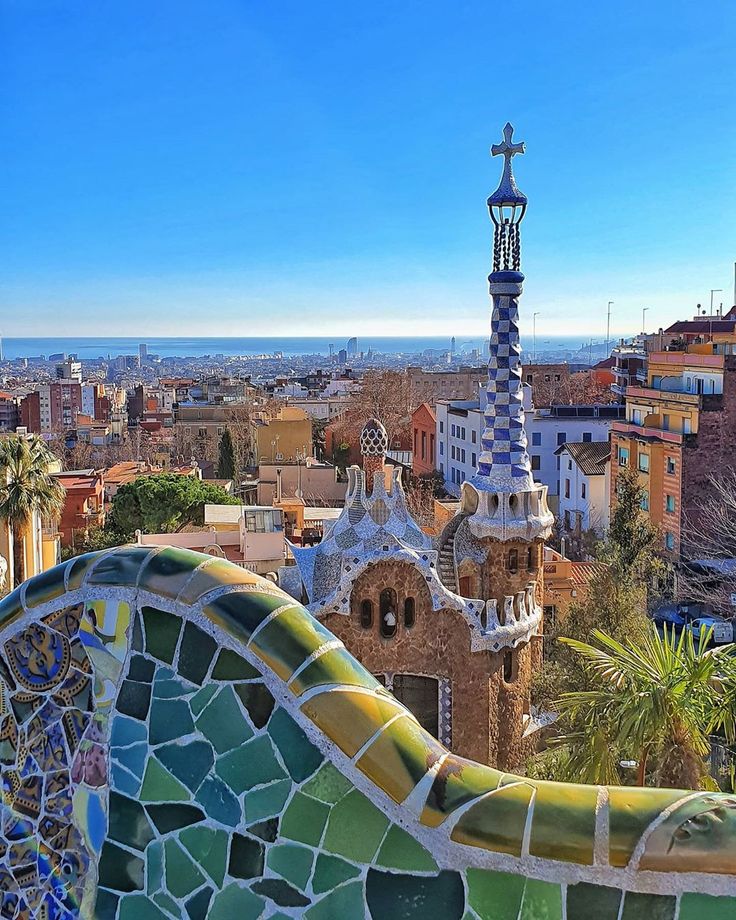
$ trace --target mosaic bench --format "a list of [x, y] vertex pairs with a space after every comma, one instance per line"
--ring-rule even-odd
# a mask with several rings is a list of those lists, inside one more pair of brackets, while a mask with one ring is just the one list
[[275, 585], [225, 561], [176, 548], [125, 547], [77, 558], [28, 581], [0, 604], [0, 761], [2, 781], [0, 840], [0, 917], [220, 920], [303, 916], [311, 920], [420, 918], [424, 920], [725, 920], [736, 916], [736, 797], [723, 794], [567, 785], [532, 781], [460, 759], [447, 751], [353, 659], [329, 631]]

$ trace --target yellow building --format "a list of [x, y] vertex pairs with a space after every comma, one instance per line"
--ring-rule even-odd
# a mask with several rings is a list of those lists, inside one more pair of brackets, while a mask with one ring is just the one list
[[255, 419], [253, 430], [254, 451], [258, 463], [303, 460], [312, 453], [312, 419], [303, 409], [284, 405], [274, 417]]

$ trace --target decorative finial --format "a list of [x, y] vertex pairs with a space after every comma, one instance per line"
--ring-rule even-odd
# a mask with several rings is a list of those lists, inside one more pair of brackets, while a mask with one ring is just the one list
[[528, 199], [517, 187], [513, 173], [512, 160], [515, 155], [525, 153], [525, 142], [514, 143], [512, 139], [514, 129], [510, 122], [503, 129], [503, 143], [491, 145], [491, 156], [504, 155], [504, 166], [502, 175], [498, 188], [486, 201], [495, 227], [493, 266], [493, 271], [506, 270], [520, 271], [520, 242], [519, 225], [525, 214]]

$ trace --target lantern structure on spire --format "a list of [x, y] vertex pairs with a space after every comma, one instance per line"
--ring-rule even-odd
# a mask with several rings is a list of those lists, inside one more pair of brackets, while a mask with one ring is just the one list
[[509, 122], [503, 129], [503, 143], [491, 145], [491, 156], [504, 155], [504, 167], [498, 189], [486, 200], [494, 226], [493, 271], [506, 270], [519, 271], [521, 250], [520, 241], [520, 225], [526, 212], [527, 198], [517, 187], [513, 173], [512, 160], [515, 155], [525, 153], [525, 146], [524, 142], [514, 143], [512, 139], [514, 128]]

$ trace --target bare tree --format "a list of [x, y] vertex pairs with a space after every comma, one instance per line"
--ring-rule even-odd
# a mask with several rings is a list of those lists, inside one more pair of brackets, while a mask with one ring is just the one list
[[384, 370], [386, 371], [369, 371], [363, 376], [360, 388], [352, 392], [344, 416], [344, 426], [346, 431], [358, 436], [368, 418], [374, 417], [380, 420], [386, 429], [391, 447], [398, 442], [405, 442], [410, 438], [411, 428], [411, 390], [408, 377], [404, 371]]

